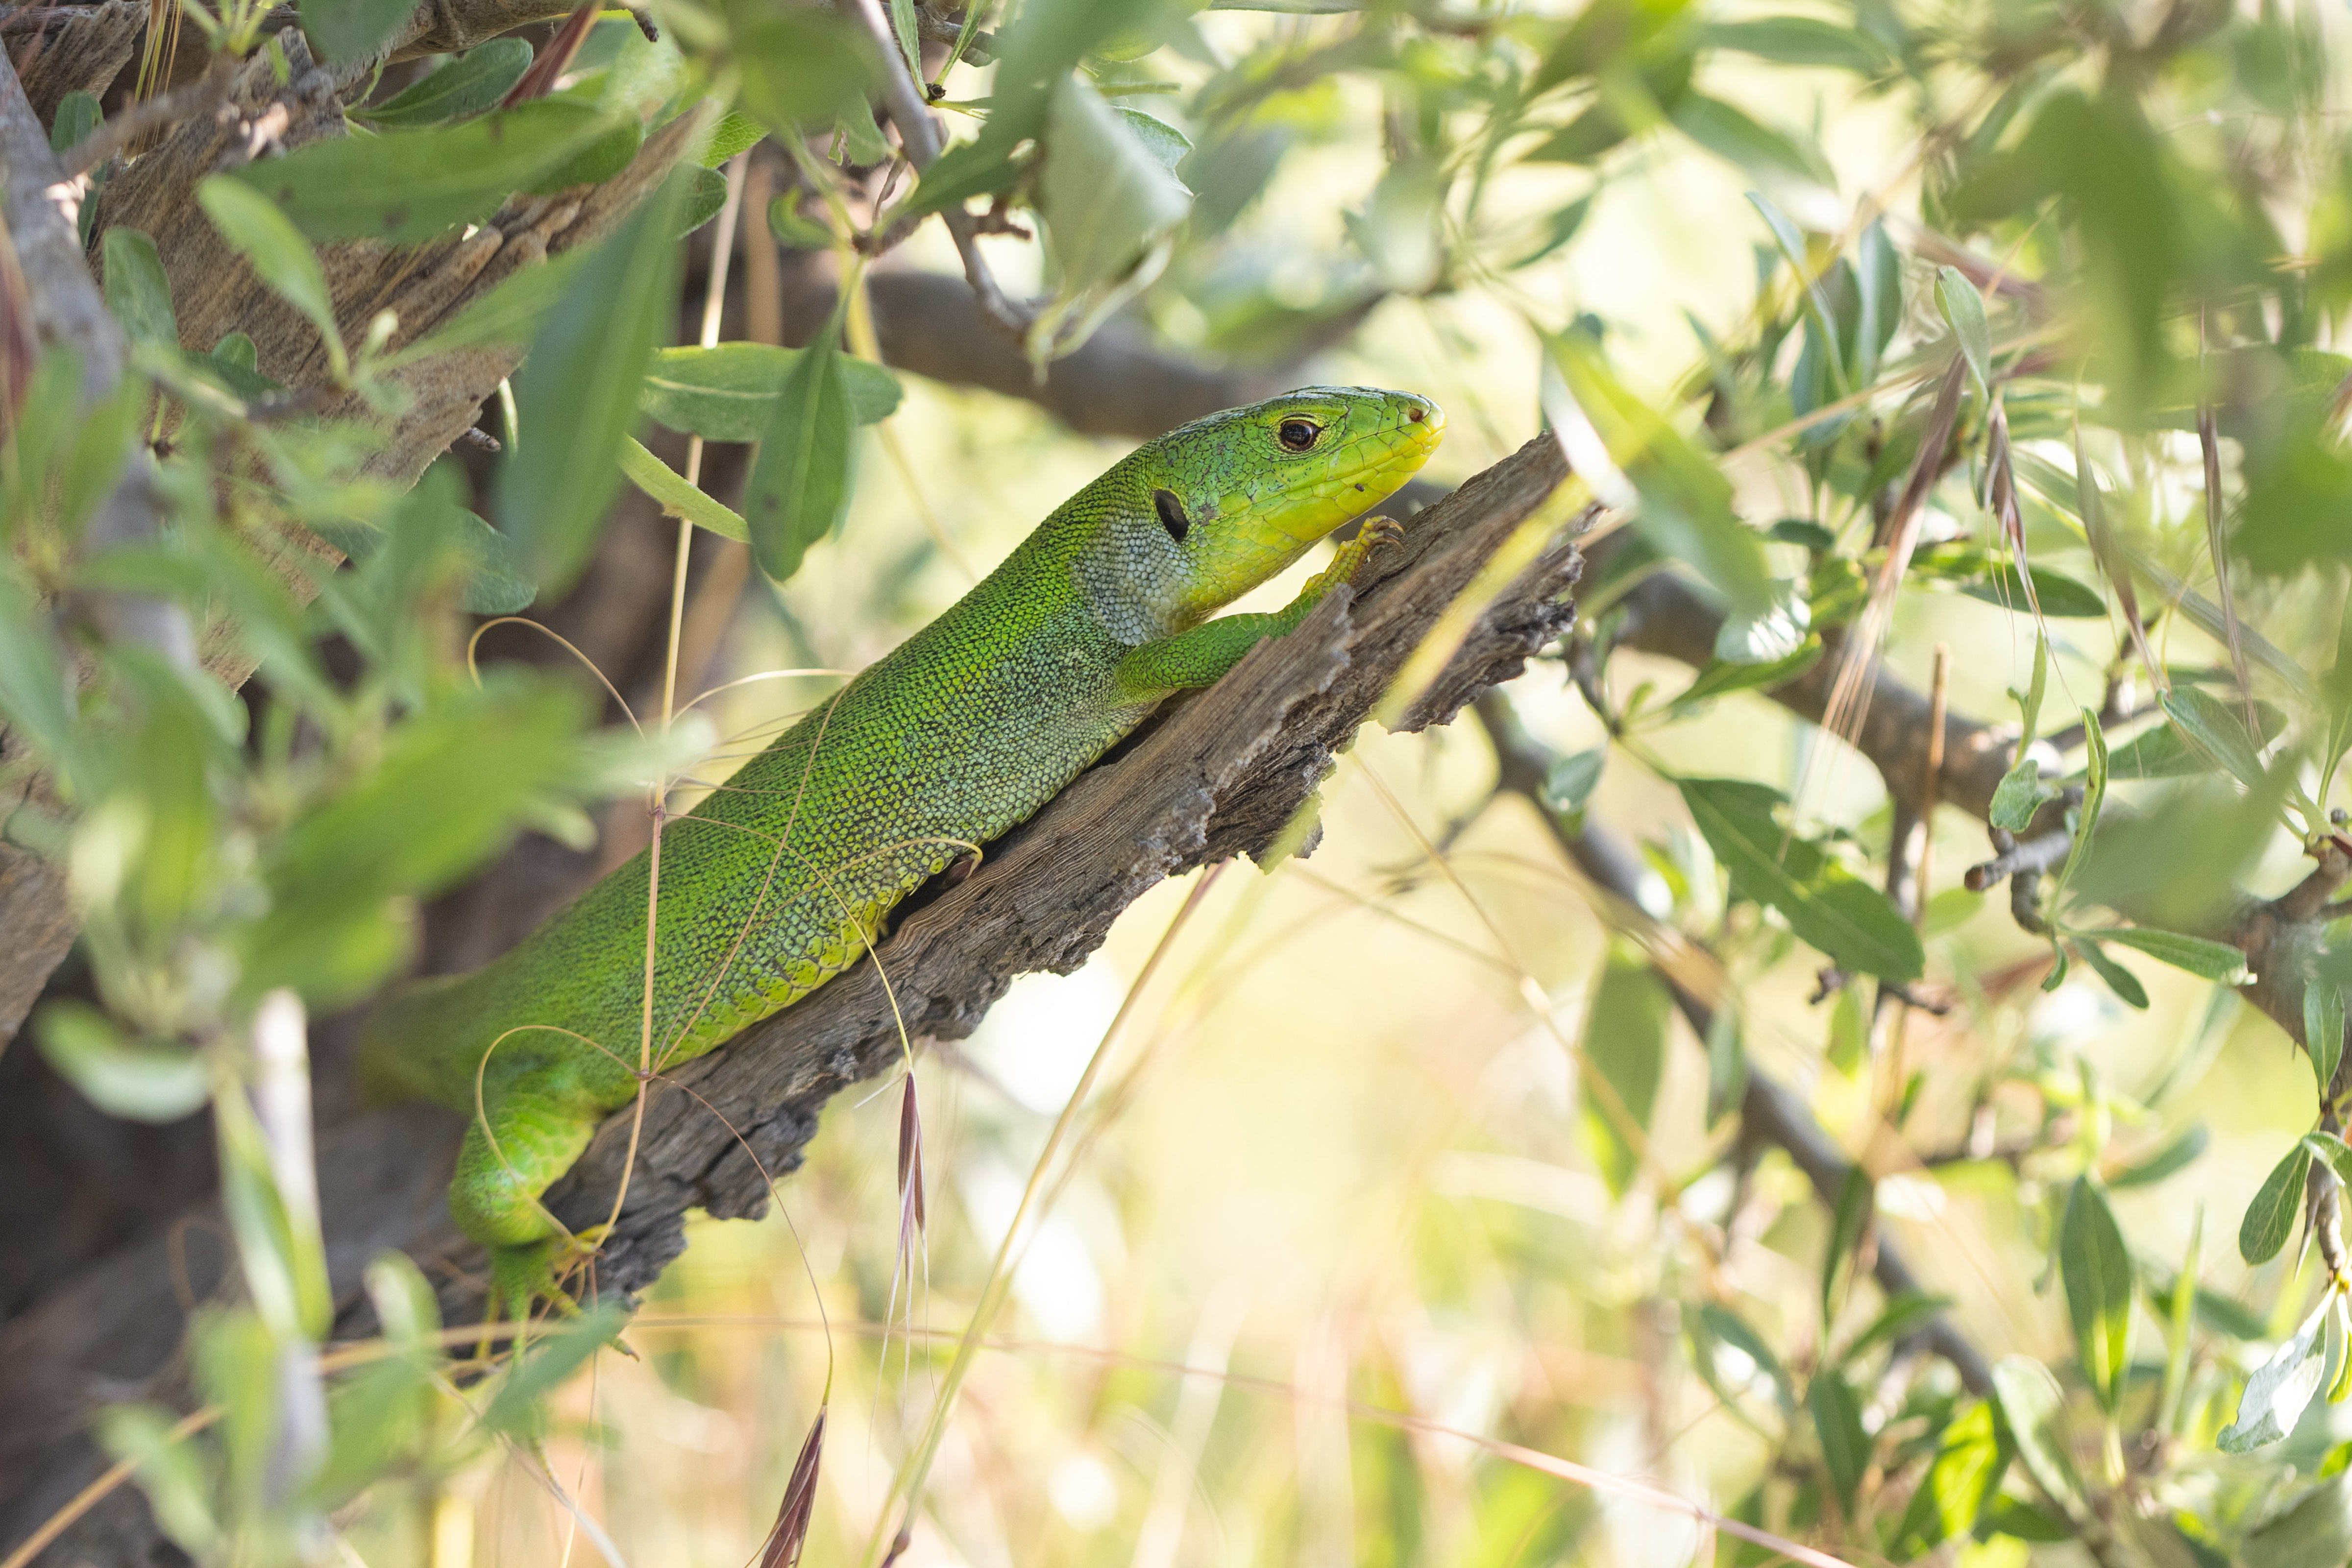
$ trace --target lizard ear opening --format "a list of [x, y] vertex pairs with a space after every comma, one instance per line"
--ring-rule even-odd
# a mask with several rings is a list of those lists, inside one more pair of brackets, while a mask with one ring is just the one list
[[1159, 518], [1172, 539], [1181, 545], [1186, 536], [1191, 524], [1181, 499], [1170, 490], [1160, 488], [1153, 491], [1153, 501]]

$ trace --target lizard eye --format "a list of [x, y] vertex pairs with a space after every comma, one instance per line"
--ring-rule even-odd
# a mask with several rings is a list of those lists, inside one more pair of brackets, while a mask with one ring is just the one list
[[1310, 420], [1296, 418], [1284, 420], [1277, 428], [1277, 438], [1284, 448], [1294, 453], [1302, 453], [1310, 449], [1321, 434], [1321, 427]]
[[1189, 530], [1190, 521], [1181, 499], [1171, 491], [1163, 488], [1153, 491], [1153, 501], [1157, 514], [1164, 528], [1173, 540], [1181, 545]]

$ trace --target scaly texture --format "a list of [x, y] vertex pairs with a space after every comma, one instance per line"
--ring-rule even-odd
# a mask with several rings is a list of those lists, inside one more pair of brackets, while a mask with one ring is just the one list
[[[601, 1118], [635, 1094], [641, 1074], [691, 1060], [814, 989], [863, 955], [892, 907], [929, 876], [1024, 820], [1176, 690], [1211, 684], [1260, 640], [1293, 627], [1385, 537], [1369, 528], [1283, 612], [1207, 620], [1210, 612], [1282, 570], [1339, 524], [1382, 498], [1418, 469], [1439, 440], [1444, 418], [1425, 399], [1385, 391], [1315, 388], [1206, 418], [1143, 445], [1072, 498], [957, 604], [803, 719], [661, 835], [657, 902], [649, 852], [622, 867], [505, 957], [470, 977], [416, 984], [388, 1003], [370, 1026], [369, 1065], [378, 1083], [475, 1112], [450, 1199], [460, 1228], [492, 1249], [497, 1293], [518, 1310], [545, 1285], [562, 1236], [538, 1195], [577, 1157]], [[648, 904], [657, 908], [652, 1006], [644, 988]]]

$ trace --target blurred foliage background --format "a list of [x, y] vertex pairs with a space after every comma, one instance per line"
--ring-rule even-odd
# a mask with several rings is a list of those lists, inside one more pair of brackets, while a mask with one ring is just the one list
[[[100, 1427], [177, 1545], [203, 1562], [1072, 1563], [1764, 1563], [1785, 1561], [2312, 1565], [2352, 1558], [2343, 1123], [2346, 653], [2352, 182], [2339, 16], [2273, 1], [1260, 0], [803, 5], [651, 0], [659, 44], [617, 13], [368, 73], [345, 93], [354, 129], [201, 187], [209, 222], [315, 334], [336, 417], [254, 342], [184, 343], [167, 256], [92, 199], [107, 299], [133, 347], [123, 389], [68, 418], [83, 365], [53, 353], [14, 372], [0, 674], [19, 845], [67, 868], [84, 936], [35, 1022], [47, 1068], [110, 1113], [175, 1124], [222, 1181], [245, 1291], [196, 1330], [194, 1401], [115, 1406]], [[521, 611], [569, 630], [635, 703], [776, 669], [856, 669], [922, 623], [1132, 441], [1207, 409], [1312, 379], [1411, 388], [1449, 411], [1438, 486], [1555, 438], [1596, 512], [1574, 636], [1446, 730], [1362, 736], [1325, 786], [1316, 852], [1155, 888], [1076, 974], [1022, 978], [971, 1040], [920, 1051], [911, 1078], [842, 1098], [764, 1222], [707, 1221], [635, 1315], [550, 1323], [530, 1356], [478, 1354], [396, 1257], [368, 1274], [382, 1338], [334, 1346], [304, 1122], [303, 1016], [358, 1002], [404, 967], [464, 967], [529, 926], [518, 904], [461, 917], [457, 889], [517, 834], [590, 867], [642, 843], [644, 781], [677, 792], [826, 688], [813, 677], [730, 686], [698, 728], [632, 736], [558, 660], [462, 639], [483, 615]], [[427, 339], [347, 308], [339, 242], [436, 243], [531, 194], [627, 178], [651, 149], [680, 165], [610, 237], [506, 282]], [[417, 363], [529, 343], [474, 440], [416, 478], [371, 463]], [[312, 0], [301, 24], [320, 58], [375, 61], [405, 8]], [[164, 523], [147, 543], [101, 540], [106, 496], [143, 464]], [[205, 48], [266, 57], [260, 10], [191, 5]], [[138, 608], [256, 675], [238, 702]], [[256, 564], [304, 532], [337, 549], [276, 577]], [[97, 99], [57, 110], [61, 150], [103, 123]], [[919, 1128], [927, 1213], [907, 1222], [909, 1127]]]

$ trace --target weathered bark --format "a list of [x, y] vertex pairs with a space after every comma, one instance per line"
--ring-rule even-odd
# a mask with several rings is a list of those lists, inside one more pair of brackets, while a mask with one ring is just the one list
[[[1080, 964], [1123, 907], [1160, 880], [1217, 859], [1264, 851], [1311, 801], [1316, 786], [1423, 636], [1563, 476], [1556, 444], [1539, 440], [1414, 518], [1402, 549], [1379, 559], [1362, 591], [1337, 593], [1295, 634], [1260, 647], [1218, 686], [1173, 708], [990, 852], [981, 868], [908, 913], [878, 952], [909, 1029], [919, 1039], [964, 1036], [1017, 973]], [[600, 1291], [635, 1291], [680, 1250], [684, 1213], [756, 1214], [766, 1202], [766, 1177], [793, 1167], [828, 1097], [898, 1061], [899, 1034], [872, 960], [677, 1075], [653, 1095], [626, 1209], [599, 1263]], [[205, 1235], [210, 1208], [200, 1205], [179, 1224], [127, 1248], [51, 1292], [0, 1333], [0, 1469], [13, 1494], [0, 1508], [0, 1542], [20, 1539], [93, 1473], [97, 1458], [78, 1436], [95, 1405], [137, 1393], [178, 1397], [171, 1359], [185, 1318], [173, 1280], [201, 1299], [226, 1288], [228, 1263], [216, 1249], [174, 1251], [174, 1237]], [[364, 1112], [324, 1132], [320, 1158], [332, 1270], [351, 1333], [363, 1328], [354, 1288], [364, 1260], [385, 1246], [407, 1249], [437, 1281], [446, 1313], [466, 1322], [480, 1312], [480, 1257], [448, 1224], [442, 1190], [463, 1124], [440, 1113], [402, 1108]], [[1442, 722], [1564, 630], [1578, 562], [1570, 526], [1486, 609], [1444, 670], [1400, 721], [1404, 729]], [[89, 1517], [43, 1561], [128, 1563], [149, 1561], [154, 1540], [141, 1505], [126, 1493]], [[568, 1220], [602, 1219], [619, 1177], [626, 1113], [609, 1124], [550, 1202]]]

